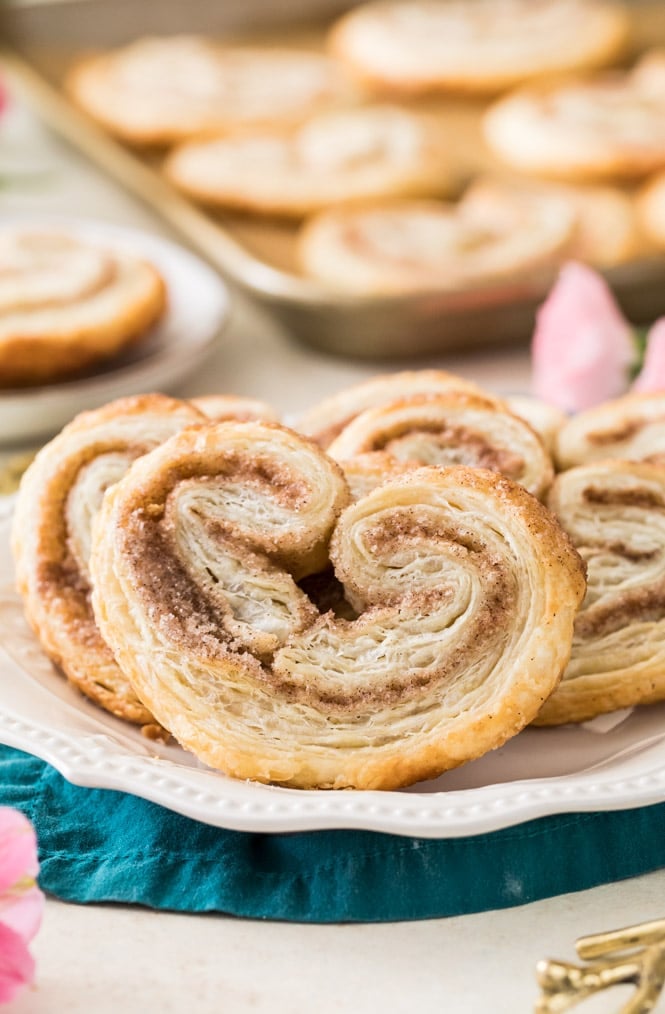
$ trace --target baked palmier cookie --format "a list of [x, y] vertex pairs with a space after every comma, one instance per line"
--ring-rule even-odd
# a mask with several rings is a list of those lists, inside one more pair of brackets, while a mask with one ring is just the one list
[[637, 204], [641, 225], [645, 233], [658, 247], [665, 248], [665, 171], [653, 178], [642, 191], [638, 198]]
[[342, 464], [353, 495], [357, 499], [402, 470], [406, 471], [423, 465], [480, 467], [500, 473], [519, 483], [535, 496], [542, 497], [549, 487], [554, 476], [552, 461], [540, 438], [524, 420], [480, 396], [452, 390], [445, 394], [421, 394], [366, 410], [357, 416], [328, 447], [327, 453]]
[[5, 227], [0, 232], [0, 387], [34, 385], [74, 376], [112, 356], [139, 338], [163, 313], [166, 303], [165, 285], [155, 267], [124, 252], [99, 247], [83, 239], [55, 231]]
[[90, 603], [91, 583], [88, 563], [93, 520], [101, 504], [104, 492], [123, 475], [133, 460], [187, 426], [205, 422], [205, 417], [189, 404], [159, 395], [148, 395], [118, 400], [100, 409], [81, 414], [40, 451], [22, 479], [15, 510], [12, 539], [18, 587], [25, 604], [26, 615], [48, 655], [59, 665], [71, 682], [88, 697], [113, 714], [148, 727], [148, 731], [157, 729], [151, 714], [135, 694], [96, 627]]
[[[583, 564], [553, 516], [520, 486], [485, 470], [425, 468], [381, 487], [340, 513], [349, 496], [341, 469], [314, 444], [290, 430], [259, 423], [222, 423], [180, 434], [135, 463], [123, 480], [107, 493], [93, 536], [92, 566], [95, 616], [119, 663], [141, 697], [178, 741], [204, 762], [231, 775], [299, 787], [393, 788], [435, 775], [497, 747], [531, 721], [556, 684], [568, 660], [574, 617], [584, 591]], [[320, 613], [296, 583], [329, 556], [358, 617], [350, 621]]]
[[353, 89], [334, 62], [322, 54], [300, 50], [262, 49], [220, 46], [197, 36], [143, 38], [121, 49], [86, 59], [73, 68], [65, 84], [77, 104], [107, 129], [132, 144], [166, 145], [200, 135], [213, 135], [271, 126], [291, 126], [318, 110], [352, 100]]
[[211, 394], [191, 398], [190, 401], [198, 411], [202, 412], [207, 418], [216, 421], [223, 421], [233, 419], [240, 421], [259, 420], [274, 422], [278, 422], [278, 415], [271, 406], [260, 400], [242, 396], [218, 394]]
[[665, 467], [654, 464], [605, 460], [574, 468], [557, 477], [548, 502], [587, 564], [588, 590], [576, 621], [571, 658], [560, 685], [538, 715], [537, 724], [555, 724], [584, 721], [596, 715], [629, 706], [665, 699]]
[[636, 255], [640, 248], [641, 238], [634, 201], [628, 194], [616, 187], [593, 185], [578, 185], [540, 181], [507, 181], [488, 177], [477, 180], [467, 194], [467, 203], [473, 199], [475, 213], [480, 215], [482, 211], [489, 215], [508, 200], [516, 202], [525, 201], [550, 200], [553, 196], [565, 203], [574, 219], [573, 231], [566, 245], [564, 256], [597, 266], [606, 267], [622, 262]]
[[298, 243], [299, 261], [304, 273], [339, 291], [354, 293], [392, 293], [421, 290], [454, 290], [502, 281], [537, 270], [550, 271], [572, 237], [576, 217], [569, 203], [553, 195], [531, 197], [506, 190], [490, 202], [469, 192], [457, 205], [422, 201], [396, 201], [371, 207], [327, 210], [312, 218], [303, 226]]
[[507, 164], [521, 171], [575, 181], [594, 180], [628, 180], [642, 177], [665, 167], [665, 88], [655, 88], [645, 75], [632, 71], [523, 89], [507, 96], [489, 108], [484, 118], [484, 132], [490, 148]]
[[441, 370], [427, 369], [415, 371], [403, 371], [377, 376], [339, 392], [322, 400], [300, 416], [295, 423], [295, 429], [306, 435], [324, 449], [328, 448], [335, 438], [364, 410], [420, 394], [433, 394], [459, 391], [483, 397], [502, 407], [503, 402], [472, 382], [460, 376]]
[[640, 460], [665, 461], [665, 392], [646, 394], [629, 394], [613, 401], [607, 402], [571, 417], [558, 432], [555, 455], [558, 466], [561, 470], [605, 459], [614, 458], [636, 461]]
[[439, 195], [449, 192], [451, 185], [446, 144], [440, 125], [429, 116], [389, 105], [373, 106], [319, 114], [291, 133], [266, 132], [243, 136], [189, 142], [178, 147], [165, 162], [165, 172], [172, 182], [194, 199], [210, 205], [265, 215], [302, 216], [332, 205], [370, 201], [393, 196]]
[[630, 30], [626, 10], [615, 4], [591, 0], [405, 0], [383, 0], [358, 6], [338, 22], [331, 33], [331, 49], [362, 80], [377, 88], [409, 94], [433, 91], [493, 93], [545, 75], [601, 66], [613, 60], [623, 50]]

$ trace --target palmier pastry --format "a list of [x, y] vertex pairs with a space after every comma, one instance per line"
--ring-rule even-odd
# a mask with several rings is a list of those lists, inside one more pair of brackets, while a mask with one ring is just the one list
[[617, 458], [629, 460], [652, 460], [665, 462], [665, 392], [644, 394], [629, 394], [613, 401], [607, 402], [571, 417], [560, 430], [557, 437], [556, 458], [559, 468], [564, 469], [608, 458]]
[[576, 621], [571, 659], [560, 685], [536, 718], [539, 725], [582, 721], [619, 708], [665, 699], [665, 468], [658, 464], [605, 461], [577, 467], [557, 477], [548, 501], [588, 566], [588, 591]]
[[359, 293], [388, 293], [419, 290], [453, 290], [501, 281], [542, 269], [544, 274], [552, 274], [557, 258], [572, 236], [576, 216], [568, 203], [554, 196], [532, 198], [504, 191], [502, 200], [484, 201], [469, 195], [456, 205], [422, 201], [396, 202], [357, 209], [336, 209], [323, 212], [306, 223], [299, 238], [298, 258], [305, 273], [339, 291]]
[[484, 116], [485, 135], [494, 152], [506, 163], [521, 171], [573, 180], [618, 179], [638, 178], [665, 167], [665, 89], [653, 87], [643, 73], [616, 73], [612, 75], [525, 89], [498, 101]]
[[329, 446], [328, 453], [342, 464], [355, 499], [362, 496], [398, 472], [424, 465], [461, 465], [486, 468], [500, 473], [518, 482], [535, 495], [541, 497], [550, 486], [554, 474], [551, 459], [541, 440], [525, 421], [482, 397], [452, 390], [446, 394], [421, 394], [366, 410], [356, 417]]
[[393, 196], [439, 195], [450, 190], [447, 153], [439, 124], [427, 116], [392, 106], [369, 106], [363, 108], [320, 114], [292, 133], [267, 133], [191, 142], [176, 149], [165, 164], [166, 173], [175, 184], [193, 198], [208, 204], [260, 214], [291, 216], [302, 216], [332, 205], [375, 200]]
[[260, 49], [221, 46], [195, 36], [176, 36], [168, 38], [144, 38], [116, 51], [95, 56], [76, 65], [65, 83], [74, 100], [91, 116], [122, 139], [137, 144], [168, 144], [200, 135], [210, 135], [298, 123], [315, 111], [351, 100], [353, 91], [334, 62], [321, 54], [302, 50]]
[[648, 183], [639, 196], [637, 204], [642, 227], [649, 238], [659, 247], [665, 248], [665, 171], [655, 177]]
[[[349, 496], [340, 470], [317, 446], [290, 430], [259, 423], [223, 423], [183, 432], [135, 463], [125, 478], [107, 493], [95, 530], [92, 557], [95, 615], [123, 670], [162, 723], [201, 760], [234, 776], [301, 787], [393, 788], [435, 775], [498, 746], [529, 722], [556, 685], [568, 658], [575, 612], [585, 589], [581, 561], [552, 515], [520, 486], [485, 470], [426, 468], [386, 485], [339, 513]], [[359, 618], [348, 621], [320, 614], [295, 581], [321, 566], [328, 554]]]
[[441, 91], [491, 93], [549, 74], [598, 67], [611, 61], [623, 50], [628, 34], [628, 17], [623, 7], [594, 0], [417, 0], [384, 0], [358, 6], [338, 22], [331, 35], [332, 50], [364, 81], [377, 88], [406, 93]]
[[493, 397], [471, 381], [446, 371], [431, 369], [430, 370], [404, 371], [374, 377], [369, 380], [345, 389], [321, 401], [298, 418], [295, 428], [308, 436], [324, 449], [364, 410], [420, 394], [446, 393], [450, 391], [460, 391], [481, 396], [500, 406], [504, 403]]
[[3, 228], [0, 232], [0, 386], [5, 387], [44, 383], [72, 376], [112, 356], [141, 336], [163, 314], [166, 298], [165, 286], [159, 274], [151, 265], [123, 252], [103, 249], [83, 239], [51, 231], [28, 231], [24, 228]]
[[12, 539], [18, 586], [24, 600], [27, 617], [47, 653], [84, 694], [115, 715], [142, 725], [155, 725], [152, 716], [133, 691], [95, 625], [90, 602], [90, 575], [88, 565], [92, 524], [106, 489], [122, 476], [132, 461], [185, 427], [206, 420], [192, 405], [159, 395], [148, 395], [120, 400], [95, 411], [82, 413], [39, 453], [23, 477], [16, 505]]
[[190, 399], [191, 403], [208, 418], [215, 421], [223, 421], [233, 419], [240, 421], [256, 420], [273, 421], [278, 421], [278, 415], [271, 406], [260, 400], [241, 396], [216, 394], [195, 397]]
[[573, 231], [563, 252], [565, 258], [579, 260], [596, 266], [607, 267], [630, 259], [638, 252], [641, 242], [634, 202], [630, 196], [616, 187], [592, 185], [578, 185], [540, 181], [506, 181], [488, 177], [477, 180], [467, 194], [467, 202], [473, 199], [476, 213], [492, 214], [495, 207], [509, 199], [515, 202], [557, 198], [565, 203], [574, 219]]

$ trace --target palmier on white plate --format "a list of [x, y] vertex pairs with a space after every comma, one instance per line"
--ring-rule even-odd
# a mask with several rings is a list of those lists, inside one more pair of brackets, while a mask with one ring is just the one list
[[199, 135], [213, 135], [263, 127], [290, 126], [320, 109], [349, 102], [355, 94], [337, 65], [323, 54], [294, 50], [225, 47], [194, 35], [141, 39], [121, 49], [85, 59], [72, 69], [66, 82], [69, 93], [86, 112], [119, 137], [134, 144], [169, 144]]
[[24, 475], [17, 498], [12, 536], [18, 588], [23, 598], [27, 617], [45, 650], [82, 693], [113, 714], [152, 729], [157, 727], [151, 714], [135, 694], [96, 627], [90, 603], [91, 585], [89, 562], [92, 525], [106, 490], [122, 476], [134, 460], [185, 427], [206, 422], [205, 416], [188, 403], [156, 394], [118, 400], [100, 409], [81, 414], [41, 450]]
[[618, 5], [595, 0], [417, 0], [382, 0], [357, 6], [337, 23], [331, 34], [331, 48], [361, 80], [379, 88], [408, 94], [432, 91], [492, 93], [544, 75], [597, 67], [612, 61], [623, 49], [630, 31], [626, 9]]
[[567, 469], [575, 466], [612, 458], [635, 461], [646, 460], [665, 462], [665, 392], [643, 394], [630, 394], [579, 413], [569, 419], [557, 434], [555, 457], [560, 469]]
[[3, 226], [0, 230], [0, 387], [5, 388], [45, 383], [78, 375], [87, 369], [110, 358], [137, 340], [160, 318], [166, 307], [166, 289], [161, 276], [153, 265], [115, 247], [106, 247], [58, 229], [21, 226]]
[[654, 177], [645, 187], [639, 196], [637, 203], [642, 227], [651, 240], [660, 248], [665, 248], [665, 171]]
[[298, 417], [295, 422], [295, 428], [316, 442], [322, 448], [327, 449], [336, 437], [363, 411], [420, 394], [432, 394], [460, 391], [492, 400], [496, 405], [502, 406], [503, 402], [467, 379], [443, 370], [423, 369], [375, 376], [364, 382], [342, 390], [320, 401]]
[[418, 394], [363, 411], [347, 425], [327, 449], [328, 454], [340, 462], [355, 500], [391, 477], [423, 465], [480, 467], [497, 472], [519, 483], [535, 496], [542, 497], [550, 486], [554, 475], [552, 461], [539, 436], [523, 419], [481, 396], [458, 391], [435, 394]]
[[485, 135], [494, 152], [507, 164], [522, 171], [576, 181], [593, 180], [619, 180], [639, 178], [665, 167], [665, 88], [656, 85], [654, 73], [647, 75], [645, 67], [631, 71], [522, 89], [500, 100], [486, 112], [484, 122]]
[[[435, 775], [499, 746], [530, 722], [557, 684], [569, 656], [574, 618], [585, 587], [581, 560], [553, 516], [519, 485], [485, 470], [425, 468], [383, 486], [344, 510], [349, 494], [340, 468], [311, 442], [288, 429], [259, 423], [222, 423], [182, 432], [137, 462], [107, 494], [94, 531], [91, 561], [95, 617], [123, 672], [161, 723], [202, 761], [233, 776], [299, 787], [393, 788]], [[329, 557], [358, 618], [349, 621], [320, 613], [296, 582], [319, 569]]]
[[170, 179], [190, 196], [207, 204], [261, 214], [301, 216], [332, 205], [362, 202], [393, 196], [439, 195], [449, 192], [451, 184], [445, 140], [440, 126], [432, 117], [387, 104], [319, 114], [292, 133], [266, 132], [243, 136], [190, 142], [177, 148], [167, 160], [164, 168]]
[[553, 271], [556, 260], [572, 238], [576, 217], [570, 202], [556, 195], [527, 195], [504, 188], [488, 199], [486, 194], [469, 191], [458, 204], [417, 201], [395, 201], [370, 207], [327, 210], [309, 220], [302, 229], [298, 245], [299, 261], [305, 274], [338, 291], [361, 294], [406, 292], [429, 289], [447, 291], [497, 282], [538, 270]]
[[544, 705], [536, 720], [537, 724], [557, 724], [583, 721], [613, 710], [665, 699], [665, 467], [656, 464], [607, 460], [576, 467], [558, 476], [547, 501], [587, 564], [588, 591], [576, 620], [571, 658], [560, 685]]

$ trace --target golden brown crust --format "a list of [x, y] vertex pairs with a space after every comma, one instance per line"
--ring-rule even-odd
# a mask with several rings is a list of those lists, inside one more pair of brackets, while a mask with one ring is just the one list
[[540, 271], [544, 279], [551, 276], [574, 236], [577, 215], [570, 201], [553, 192], [536, 193], [507, 186], [490, 188], [473, 186], [456, 204], [430, 201], [395, 201], [348, 208], [333, 207], [307, 220], [298, 237], [298, 260], [305, 273], [333, 289], [353, 293], [389, 293], [424, 290], [447, 291], [491, 284]]
[[559, 469], [564, 470], [580, 465], [611, 458], [630, 460], [665, 460], [665, 394], [660, 392], [641, 394], [630, 394], [587, 410], [570, 418], [557, 434], [555, 457]]
[[499, 100], [488, 109], [484, 118], [485, 137], [493, 151], [503, 162], [522, 172], [578, 183], [601, 181], [631, 182], [665, 167], [665, 94], [645, 84], [642, 76], [636, 71], [616, 72], [602, 76], [567, 80], [523, 88]]
[[360, 412], [403, 398], [423, 393], [445, 393], [452, 390], [466, 392], [490, 400], [498, 406], [504, 406], [504, 402], [494, 397], [469, 380], [443, 370], [409, 370], [375, 376], [366, 381], [343, 390], [322, 400], [298, 418], [295, 428], [308, 436], [325, 449]]
[[123, 474], [130, 462], [183, 427], [205, 421], [203, 416], [188, 404], [160, 395], [147, 395], [119, 400], [95, 411], [82, 413], [37, 455], [23, 477], [17, 501], [12, 536], [18, 587], [24, 601], [27, 616], [48, 655], [62, 668], [69, 680], [91, 699], [113, 714], [139, 724], [154, 727], [154, 718], [133, 691], [96, 626], [90, 604], [90, 579], [87, 560], [91, 525], [105, 489]]
[[445, 394], [419, 394], [365, 410], [346, 426], [328, 448], [328, 453], [342, 464], [355, 499], [390, 478], [423, 465], [480, 467], [502, 474], [521, 484], [535, 496], [542, 497], [551, 484], [554, 474], [552, 461], [540, 438], [526, 421], [484, 397], [460, 391], [451, 391]]
[[436, 118], [401, 107], [387, 105], [362, 107], [313, 116], [295, 131], [268, 130], [248, 135], [197, 140], [178, 146], [165, 161], [164, 170], [172, 182], [195, 200], [214, 207], [222, 207], [253, 214], [301, 217], [331, 206], [364, 204], [387, 198], [444, 195], [451, 191], [448, 145]]
[[[24, 230], [3, 230], [0, 239], [7, 254], [0, 271], [0, 284], [5, 297], [0, 308], [0, 386], [8, 387], [40, 384], [73, 377], [113, 356], [141, 338], [147, 329], [157, 321], [164, 311], [167, 297], [164, 281], [152, 265], [126, 255], [100, 249], [95, 245], [57, 233], [29, 233]], [[49, 292], [59, 271], [64, 285], [69, 265], [73, 276], [70, 290], [60, 298]], [[92, 266], [88, 279], [84, 263], [87, 256]], [[9, 294], [14, 285], [17, 295], [15, 302]], [[99, 279], [95, 278], [95, 263], [100, 268]], [[77, 273], [82, 275], [79, 285], [76, 279]]]
[[[181, 433], [143, 459], [108, 493], [95, 531], [92, 558], [95, 615], [123, 670], [163, 724], [203, 761], [234, 776], [303, 787], [392, 788], [435, 775], [498, 746], [529, 722], [556, 684], [568, 658], [574, 615], [585, 588], [581, 562], [552, 515], [520, 486], [483, 470], [425, 468], [378, 489], [339, 514], [349, 495], [337, 466], [310, 442], [285, 428], [256, 423], [224, 423]], [[322, 566], [331, 532], [330, 557], [359, 618], [349, 621], [321, 614], [294, 581]]]
[[317, 110], [354, 101], [355, 91], [333, 62], [320, 53], [275, 48], [263, 49], [218, 45], [198, 36], [170, 36], [139, 39], [125, 47], [78, 61], [67, 75], [65, 86], [72, 99], [104, 128], [133, 146], [165, 146], [195, 138], [283, 126], [292, 127]]
[[583, 721], [613, 710], [665, 699], [665, 466], [613, 460], [596, 462], [569, 470], [556, 479], [548, 501], [588, 566], [588, 591], [576, 621], [571, 658], [560, 686], [544, 705], [535, 722], [541, 726]]
[[493, 206], [511, 199], [517, 202], [558, 199], [568, 207], [574, 218], [573, 231], [560, 256], [603, 267], [621, 263], [637, 255], [644, 245], [638, 224], [635, 202], [630, 195], [617, 187], [594, 185], [579, 185], [520, 179], [509, 180], [488, 176], [477, 179], [469, 192], [490, 211]]
[[389, 94], [410, 96], [433, 92], [452, 92], [474, 95], [492, 94], [544, 76], [601, 67], [615, 60], [624, 50], [631, 30], [627, 10], [616, 4], [559, 0], [535, 4], [528, 0], [506, 3], [483, 0], [482, 5], [472, 2], [445, 3], [414, 0], [382, 1], [358, 5], [335, 24], [329, 37], [329, 48], [365, 86]]

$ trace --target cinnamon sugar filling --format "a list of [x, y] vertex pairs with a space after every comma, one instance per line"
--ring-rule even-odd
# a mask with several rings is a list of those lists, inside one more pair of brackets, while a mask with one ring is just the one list
[[[467, 612], [468, 603], [462, 600], [456, 610], [456, 588], [451, 584], [403, 594], [397, 601], [388, 587], [386, 598], [395, 604], [378, 603], [354, 620], [337, 619], [332, 613], [321, 615], [313, 605], [310, 620], [305, 609], [301, 625], [276, 652], [262, 656], [231, 635], [225, 626], [225, 606], [215, 603], [176, 553], [175, 532], [177, 493], [174, 489], [164, 511], [153, 514], [138, 507], [130, 514], [119, 533], [120, 549], [129, 565], [135, 590], [151, 623], [155, 623], [167, 641], [209, 661], [233, 657], [248, 670], [258, 686], [270, 687], [286, 701], [315, 707], [340, 719], [355, 711], [397, 704], [403, 699], [417, 702], [431, 696], [432, 689], [464, 674], [487, 657], [506, 635], [506, 616], [512, 612], [518, 595], [514, 576], [499, 555], [488, 553], [484, 544], [469, 531], [463, 535], [468, 545], [459, 545], [459, 534], [423, 519], [383, 517], [364, 536], [378, 554], [394, 552], [421, 539], [434, 540], [448, 556], [464, 557], [473, 565], [484, 600], [468, 616], [454, 647], [442, 658], [435, 645], [417, 644], [418, 651], [430, 654], [428, 663], [383, 670], [376, 658], [381, 656], [383, 639], [394, 644], [394, 631], [406, 629], [405, 651], [407, 659], [409, 638], [418, 638], [418, 623], [431, 622], [424, 641], [437, 639], [436, 614], [441, 611], [441, 630], [448, 628]], [[363, 677], [363, 658], [357, 659], [356, 672], [341, 682], [319, 668], [316, 681], [307, 675], [319, 655], [361, 652], [366, 630], [378, 631], [368, 649], [379, 672]], [[223, 525], [201, 518], [202, 528], [216, 540], [221, 554], [230, 541]], [[211, 560], [209, 575], [215, 574], [215, 560]], [[233, 553], [242, 553], [242, 546], [233, 545]]]
[[450, 424], [442, 425], [421, 423], [414, 429], [405, 429], [404, 433], [385, 434], [374, 441], [369, 441], [362, 451], [383, 450], [399, 460], [413, 460], [423, 464], [460, 464], [486, 468], [517, 480], [524, 473], [524, 459], [515, 452], [491, 443], [481, 434], [467, 427]]
[[650, 422], [655, 422], [659, 420], [651, 419], [653, 420], [628, 420], [620, 426], [613, 429], [594, 431], [587, 434], [587, 439], [592, 445], [602, 446], [607, 444], [620, 443], [628, 440], [634, 436]]
[[650, 587], [627, 590], [616, 595], [607, 603], [597, 603], [587, 609], [577, 617], [575, 624], [575, 636], [584, 639], [604, 636], [635, 622], [652, 622], [662, 620], [665, 616], [665, 579]]
[[603, 489], [598, 487], [588, 486], [582, 493], [584, 500], [589, 503], [611, 506], [617, 506], [636, 507], [646, 509], [661, 509], [665, 507], [665, 503], [660, 495], [649, 489], [636, 487], [623, 489]]

